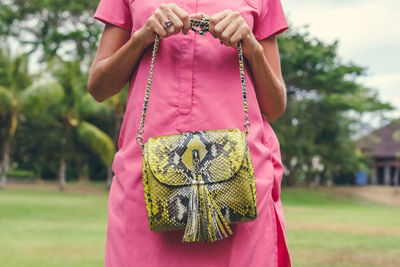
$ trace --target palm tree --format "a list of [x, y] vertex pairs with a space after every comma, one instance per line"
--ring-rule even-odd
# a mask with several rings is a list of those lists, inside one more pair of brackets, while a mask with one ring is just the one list
[[0, 145], [2, 149], [0, 156], [0, 188], [5, 188], [7, 179], [7, 172], [9, 172], [11, 148], [17, 127], [21, 108], [20, 95], [32, 82], [32, 78], [28, 71], [28, 55], [24, 54], [13, 56], [10, 47], [4, 39], [0, 48], [0, 120], [1, 124], [0, 133], [1, 140]]
[[[87, 73], [82, 72], [79, 61], [65, 61], [56, 57], [49, 62], [48, 68], [63, 90], [64, 94], [58, 105], [58, 109], [52, 115], [56, 121], [64, 130], [64, 136], [61, 137], [61, 146], [59, 174], [59, 186], [62, 191], [66, 185], [66, 172], [67, 164], [66, 159], [67, 149], [76, 145], [83, 145], [91, 151], [98, 154], [104, 164], [110, 168], [115, 152], [115, 147], [112, 139], [102, 130], [93, 124], [84, 119], [90, 115], [97, 115], [110, 116], [110, 111], [106, 103], [99, 103], [94, 100], [86, 90]], [[79, 144], [72, 144], [76, 139]], [[70, 138], [73, 136], [77, 138]]]

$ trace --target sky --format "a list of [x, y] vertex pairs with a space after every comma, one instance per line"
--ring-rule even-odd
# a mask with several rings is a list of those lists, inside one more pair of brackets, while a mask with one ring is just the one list
[[392, 118], [400, 118], [400, 0], [324, 0], [320, 1], [310, 0], [281, 0], [289, 25], [295, 28], [308, 24], [309, 37], [315, 37], [327, 43], [331, 43], [335, 40], [339, 39], [338, 54], [343, 63], [352, 63], [367, 68], [366, 76], [358, 80], [364, 85], [377, 89], [381, 100], [390, 103], [398, 109], [390, 114]]

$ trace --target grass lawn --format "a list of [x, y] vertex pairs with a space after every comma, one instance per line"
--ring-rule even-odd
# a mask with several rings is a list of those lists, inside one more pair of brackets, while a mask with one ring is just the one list
[[[55, 192], [56, 187], [45, 189], [29, 186], [8, 189], [0, 192], [0, 266], [15, 267], [66, 267], [77, 266], [82, 267], [103, 266], [104, 249], [107, 215], [107, 193], [102, 190], [102, 185], [97, 185], [89, 190], [70, 190], [66, 192]], [[400, 266], [400, 206], [378, 204], [357, 198], [340, 196], [327, 189], [314, 190], [298, 189], [286, 189], [281, 192], [285, 213], [289, 251], [294, 266]]]
[[65, 267], [80, 266], [85, 267], [94, 266], [98, 267], [103, 265], [104, 246], [107, 220], [107, 194], [90, 194], [50, 191], [15, 189], [8, 189], [0, 192], [0, 266], [9, 267]]
[[335, 194], [330, 189], [322, 189], [314, 191], [303, 189], [285, 189], [282, 194], [282, 198], [285, 214], [288, 244], [293, 266], [387, 266], [400, 266], [400, 206], [395, 206], [379, 204], [358, 198], [345, 197]]

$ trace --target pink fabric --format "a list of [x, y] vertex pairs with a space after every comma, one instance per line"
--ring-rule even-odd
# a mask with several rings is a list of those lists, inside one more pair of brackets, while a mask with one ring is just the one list
[[[145, 50], [137, 69], [131, 80], [126, 111], [120, 133], [118, 144], [119, 149], [115, 156], [113, 164], [114, 177], [109, 196], [108, 224], [105, 260], [105, 267], [177, 267], [181, 266], [202, 267], [238, 267], [249, 266], [254, 267], [291, 266], [286, 244], [283, 211], [280, 200], [280, 187], [282, 176], [282, 166], [278, 141], [269, 123], [262, 118], [248, 67], [246, 65], [246, 76], [249, 118], [251, 125], [248, 137], [248, 142], [255, 173], [259, 215], [257, 219], [251, 222], [232, 225], [233, 235], [226, 239], [212, 243], [181, 243], [183, 231], [156, 233], [149, 230], [142, 183], [142, 150], [135, 140], [140, 121], [150, 64], [152, 45]], [[155, 63], [152, 87], [150, 94], [143, 136], [145, 141], [152, 136], [158, 136], [188, 131], [211, 129], [238, 128], [244, 131], [243, 99], [240, 84], [237, 50], [223, 46], [209, 34], [200, 36], [191, 31], [187, 35], [179, 34], [161, 40]], [[239, 11], [253, 30], [257, 39], [263, 39], [274, 33], [281, 33], [289, 27], [285, 19], [280, 0], [192, 0], [186, 1], [180, 0], [175, 2], [190, 14], [200, 12], [210, 15], [228, 8]], [[94, 16], [98, 20], [111, 23], [134, 32], [142, 26], [155, 8], [164, 1], [158, 0], [101, 0]]]

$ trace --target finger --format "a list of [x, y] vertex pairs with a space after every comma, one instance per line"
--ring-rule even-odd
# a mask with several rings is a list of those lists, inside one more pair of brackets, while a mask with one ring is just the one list
[[183, 27], [182, 32], [186, 34], [190, 29], [190, 19], [188, 13], [184, 10], [178, 6], [174, 4], [171, 4], [170, 7], [173, 12], [178, 16], [183, 23]]
[[213, 30], [217, 37], [221, 39], [222, 37], [221, 35], [225, 30], [228, 26], [229, 25], [230, 25], [232, 20], [232, 16], [226, 16], [225, 18], [220, 21], [220, 22], [215, 25]]
[[229, 15], [230, 10], [225, 10], [221, 12], [215, 14], [210, 17], [210, 21], [209, 31], [216, 39], [217, 37], [217, 36], [214, 29], [216, 24], [217, 24], [227, 16]]
[[170, 20], [172, 23], [175, 30], [174, 33], [176, 34], [181, 31], [182, 27], [183, 27], [183, 23], [179, 17], [172, 11], [167, 15]]
[[232, 12], [233, 12], [232, 10], [228, 9], [215, 14], [210, 17], [210, 23], [215, 25], [225, 18], [226, 17]]
[[224, 31], [221, 34], [221, 39], [226, 46], [232, 46], [232, 44], [230, 42], [230, 40], [233, 34], [237, 31], [239, 27], [238, 23], [232, 23], [228, 24]]
[[[164, 27], [162, 27], [159, 21], [159, 19], [154, 16], [152, 16], [149, 18], [149, 22], [150, 28], [152, 28], [154, 32], [158, 34], [159, 36], [163, 38], [167, 37], [168, 34], [167, 31], [165, 31]], [[150, 30], [149, 28], [148, 30]]]
[[192, 14], [191, 13], [190, 18], [198, 19], [200, 19], [204, 18], [204, 14], [199, 12], [199, 13]]
[[250, 33], [247, 31], [245, 26], [240, 26], [237, 31], [231, 36], [230, 41], [231, 45], [235, 48], [239, 47], [238, 46], [237, 44], [240, 40], [245, 41], [250, 38]]
[[174, 25], [170, 26], [171, 27], [166, 28], [165, 22], [169, 21], [169, 19], [166, 13], [169, 9], [167, 5], [165, 4], [161, 4], [159, 9], [157, 9], [154, 13], [154, 14], [159, 21], [160, 24], [165, 30], [168, 34], [169, 35], [173, 34], [175, 31]]

